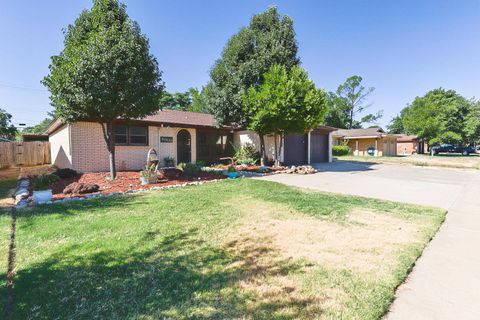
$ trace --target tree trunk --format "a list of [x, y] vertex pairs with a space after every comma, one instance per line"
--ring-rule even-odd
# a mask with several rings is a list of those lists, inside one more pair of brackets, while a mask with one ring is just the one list
[[277, 141], [278, 133], [277, 135], [277, 130], [275, 130], [274, 133], [274, 159], [275, 157], [274, 166], [277, 167], [278, 165], [278, 156]]
[[110, 177], [113, 180], [115, 180], [116, 176], [115, 152], [115, 145], [113, 129], [113, 124], [111, 123], [100, 123], [102, 127], [105, 142], [106, 142], [108, 152], [109, 152]]
[[277, 166], [280, 166], [280, 158], [282, 153], [283, 143], [283, 135], [284, 135], [283, 131], [280, 131], [280, 139], [278, 155], [278, 162]]
[[264, 135], [260, 133], [256, 133], [259, 135], [260, 145], [260, 155], [261, 153], [260, 161], [261, 166], [265, 166], [266, 161], [265, 150], [265, 144]]

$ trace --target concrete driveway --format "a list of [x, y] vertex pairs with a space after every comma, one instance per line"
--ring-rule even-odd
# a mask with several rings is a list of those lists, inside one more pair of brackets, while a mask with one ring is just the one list
[[480, 319], [480, 173], [476, 171], [417, 167], [413, 166], [342, 162], [315, 165], [320, 172], [312, 175], [291, 175], [283, 174], [264, 177], [262, 179], [284, 183], [290, 185], [324, 191], [363, 196], [443, 208], [449, 211], [445, 223], [419, 259], [406, 282], [398, 288], [395, 299], [387, 319]]

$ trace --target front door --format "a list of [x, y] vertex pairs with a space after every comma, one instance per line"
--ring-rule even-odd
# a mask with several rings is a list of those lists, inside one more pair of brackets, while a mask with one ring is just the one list
[[178, 132], [177, 137], [177, 163], [190, 163], [191, 161], [191, 137], [190, 133], [186, 130], [183, 129]]

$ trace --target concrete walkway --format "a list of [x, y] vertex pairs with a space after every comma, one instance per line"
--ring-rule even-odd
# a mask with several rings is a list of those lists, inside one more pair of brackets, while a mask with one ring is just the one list
[[280, 175], [268, 176], [261, 179], [279, 182], [295, 186], [333, 192], [363, 196], [440, 207], [449, 211], [445, 222], [435, 237], [422, 254], [406, 282], [398, 288], [395, 300], [387, 319], [480, 319], [480, 173], [476, 171], [469, 171], [390, 165], [338, 162], [330, 164], [321, 164], [316, 167], [323, 172], [312, 175]]

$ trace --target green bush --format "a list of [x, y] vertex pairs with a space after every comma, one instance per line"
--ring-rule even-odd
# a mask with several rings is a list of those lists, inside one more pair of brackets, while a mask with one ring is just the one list
[[171, 157], [168, 156], [163, 159], [164, 161], [165, 168], [166, 167], [174, 167], [175, 165], [175, 159], [172, 157]]
[[201, 171], [201, 167], [195, 164], [189, 163], [181, 163], [177, 165], [177, 169], [178, 169], [184, 172], [184, 174], [189, 175], [193, 175]]
[[255, 165], [259, 160], [260, 158], [260, 154], [256, 149], [254, 145], [250, 143], [246, 143], [246, 144], [240, 147], [235, 149], [234, 156], [239, 164]]
[[57, 175], [53, 174], [42, 174], [35, 177], [35, 178], [33, 182], [33, 188], [35, 191], [46, 190], [49, 188], [50, 184], [51, 184], [60, 180], [60, 179]]
[[196, 160], [196, 165], [201, 168], [206, 166], [206, 162], [203, 160], [198, 160], [197, 162]]
[[350, 148], [347, 146], [342, 145], [332, 146], [332, 154], [335, 156], [339, 156], [348, 155], [350, 152]]

